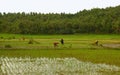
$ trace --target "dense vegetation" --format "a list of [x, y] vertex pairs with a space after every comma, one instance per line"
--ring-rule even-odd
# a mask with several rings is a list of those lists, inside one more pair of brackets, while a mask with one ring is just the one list
[[32, 13], [0, 13], [0, 33], [11, 33], [28, 34], [67, 34], [84, 33], [113, 33], [120, 34], [120, 6], [116, 6], [118, 7], [111, 7], [104, 9], [95, 8], [90, 10], [84, 10], [79, 12], [75, 14], [67, 14], [63, 13], [59, 14], [55, 13], [44, 14], [31, 12]]

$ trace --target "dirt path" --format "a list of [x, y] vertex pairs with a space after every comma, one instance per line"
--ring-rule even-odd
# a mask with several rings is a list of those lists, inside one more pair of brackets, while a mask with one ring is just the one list
[[103, 47], [114, 48], [120, 48], [120, 44], [103, 44], [102, 43]]

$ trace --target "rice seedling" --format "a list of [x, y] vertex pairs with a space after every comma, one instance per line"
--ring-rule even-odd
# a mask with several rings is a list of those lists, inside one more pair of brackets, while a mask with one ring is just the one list
[[89, 62], [84, 62], [80, 61], [75, 58], [37, 58], [23, 57], [25, 58], [19, 57], [20, 58], [14, 57], [0, 57], [0, 75], [103, 75], [107, 73], [108, 74], [116, 72], [120, 72], [120, 67], [119, 67], [112, 65], [100, 64], [96, 64]]

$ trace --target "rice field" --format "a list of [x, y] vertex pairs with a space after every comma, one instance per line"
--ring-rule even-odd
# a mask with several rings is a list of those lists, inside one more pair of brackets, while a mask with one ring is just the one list
[[[70, 50], [71, 49], [80, 49], [82, 48], [87, 49], [85, 48], [90, 49], [98, 49], [109, 48], [120, 49], [120, 36], [118, 35], [99, 35], [91, 34], [81, 35], [83, 34], [79, 35], [25, 35], [9, 34], [0, 34], [0, 49], [8, 49], [15, 50], [22, 49], [20, 50], [28, 49], [47, 50], [62, 49], [60, 50], [66, 49]], [[60, 39], [63, 38], [65, 43], [64, 46], [62, 44], [61, 46]], [[94, 41], [99, 41], [98, 46], [94, 45], [92, 45], [96, 42]], [[58, 45], [56, 48], [54, 48], [54, 44], [55, 42], [59, 44]], [[9, 44], [10, 48], [5, 46], [8, 46]]]
[[94, 64], [90, 62], [84, 62], [80, 61], [75, 58], [44, 58], [46, 57], [42, 58], [32, 58], [28, 57], [22, 58], [23, 57], [18, 58], [14, 57], [16, 58], [11, 57], [13, 58], [5, 57], [1, 57], [0, 60], [0, 75], [103, 75], [108, 74], [110, 75], [111, 73], [118, 74], [120, 73], [120, 67], [114, 66], [115, 65], [99, 64]]
[[[111, 35], [104, 34], [99, 35], [93, 34], [70, 35], [26, 35], [8, 34], [0, 34], [0, 75], [119, 75], [120, 73], [120, 35], [111, 34]], [[62, 46], [60, 43], [60, 39], [63, 38], [65, 43]], [[54, 42], [55, 42], [59, 43], [57, 47], [54, 47]], [[96, 45], [95, 46], [95, 42], [96, 40], [100, 42]], [[32, 43], [31, 41], [32, 39]]]

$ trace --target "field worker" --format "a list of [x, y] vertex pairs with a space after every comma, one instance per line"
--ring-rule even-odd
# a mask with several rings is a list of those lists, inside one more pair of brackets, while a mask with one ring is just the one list
[[60, 43], [57, 42], [52, 43], [54, 44], [54, 47], [58, 47], [58, 44]]
[[64, 44], [64, 40], [62, 38], [60, 41], [62, 45]]

